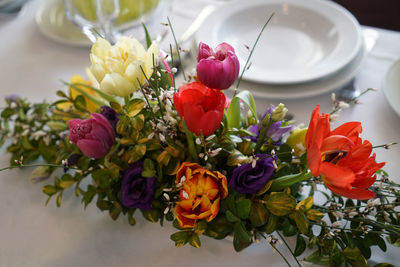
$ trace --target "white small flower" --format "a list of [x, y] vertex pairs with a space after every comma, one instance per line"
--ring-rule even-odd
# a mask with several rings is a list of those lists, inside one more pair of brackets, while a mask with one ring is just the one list
[[14, 102], [13, 101], [10, 105], [11, 106], [9, 107], [13, 109], [17, 107], [17, 104]]
[[391, 223], [391, 221], [389, 213], [385, 211], [383, 211], [384, 219], [389, 223]]
[[177, 73], [177, 68], [175, 67], [174, 66], [171, 70], [171, 71], [173, 74]]
[[353, 217], [358, 215], [358, 212], [354, 211], [351, 211], [348, 215], [350, 216], [348, 217]]
[[189, 196], [187, 192], [183, 190], [182, 191], [182, 195], [184, 199], [189, 199]]
[[29, 129], [27, 129], [23, 131], [21, 135], [23, 136], [27, 136], [29, 133]]
[[167, 193], [163, 193], [164, 198], [168, 201], [170, 201], [170, 198], [168, 194]]
[[337, 218], [338, 218], [342, 219], [343, 217], [343, 213], [339, 211], [333, 211], [332, 214]]
[[201, 145], [201, 141], [200, 138], [196, 138], [195, 142], [197, 145]]
[[164, 215], [168, 213], [170, 209], [169, 206], [167, 206], [164, 211], [163, 213]]
[[334, 122], [338, 119], [339, 115], [337, 114], [332, 114], [330, 117], [330, 121], [333, 122]]
[[164, 135], [160, 133], [159, 136], [160, 141], [162, 142], [166, 142], [165, 136]]
[[222, 149], [223, 148], [218, 148], [216, 149], [211, 151], [209, 154], [210, 157], [214, 157], [217, 156]]
[[180, 183], [182, 183], [186, 181], [186, 176], [182, 176], [180, 180]]
[[152, 139], [154, 136], [155, 134], [156, 133], [152, 132], [148, 135], [147, 139]]
[[256, 166], [256, 164], [257, 160], [253, 159], [251, 165], [252, 163], [252, 168], [255, 168]]
[[335, 221], [332, 225], [333, 228], [336, 228], [341, 226], [342, 225], [342, 221], [338, 220], [340, 221]]
[[340, 101], [338, 105], [339, 108], [344, 109], [348, 108], [350, 105], [348, 103], [341, 101]]
[[333, 94], [332, 92], [331, 97], [332, 102], [336, 102], [336, 96], [334, 92]]

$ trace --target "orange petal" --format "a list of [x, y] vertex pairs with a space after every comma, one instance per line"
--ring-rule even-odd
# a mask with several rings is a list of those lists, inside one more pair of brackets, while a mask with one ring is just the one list
[[314, 145], [308, 149], [307, 152], [307, 162], [309, 166], [311, 172], [314, 176], [318, 176], [320, 173], [321, 155], [321, 153], [319, 149], [316, 145]]
[[325, 183], [333, 186], [347, 189], [351, 189], [351, 183], [355, 180], [355, 176], [352, 170], [346, 167], [344, 167], [338, 166], [328, 162], [323, 162], [320, 167], [321, 173], [324, 176], [323, 179]]
[[349, 152], [354, 145], [354, 144], [350, 139], [345, 136], [337, 135], [331, 135], [323, 140], [322, 144], [320, 149], [321, 153], [326, 153], [341, 150]]
[[214, 202], [211, 207], [211, 216], [207, 218], [207, 222], [211, 221], [212, 220], [216, 217], [219, 212], [220, 204], [219, 206], [220, 202], [220, 198], [217, 198]]
[[182, 211], [180, 207], [178, 206], [176, 206], [174, 210], [174, 212], [176, 216], [178, 222], [180, 226], [180, 227], [185, 228], [193, 228], [196, 222], [196, 220], [194, 219], [190, 219], [185, 217], [181, 215], [181, 211]]

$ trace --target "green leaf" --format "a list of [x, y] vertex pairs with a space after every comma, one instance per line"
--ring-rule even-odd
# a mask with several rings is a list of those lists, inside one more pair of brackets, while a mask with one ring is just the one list
[[103, 210], [108, 210], [112, 207], [112, 203], [110, 201], [104, 200], [98, 200], [96, 203], [96, 205], [100, 210], [105, 211]]
[[56, 92], [56, 95], [63, 98], [67, 98], [67, 96], [64, 92], [59, 90], [59, 91]]
[[110, 102], [110, 105], [114, 110], [115, 111], [120, 114], [124, 114], [124, 111], [122, 107], [119, 103], [115, 102]]
[[374, 267], [394, 267], [394, 265], [387, 263], [381, 263], [374, 265]]
[[330, 260], [329, 256], [324, 256], [319, 252], [321, 251], [317, 250], [310, 255], [306, 257], [305, 258], [304, 260], [308, 262], [315, 263], [315, 264], [328, 265], [330, 261]]
[[254, 99], [252, 95], [249, 91], [245, 90], [244, 90], [240, 92], [235, 96], [241, 99], [244, 103], [246, 103], [250, 110], [252, 114], [254, 119], [257, 121], [257, 117], [256, 106]]
[[144, 161], [144, 169], [142, 173], [140, 174], [144, 177], [151, 178], [156, 176], [156, 172], [154, 164], [152, 160], [148, 158], [147, 157]]
[[305, 234], [309, 233], [308, 232], [309, 225], [307, 220], [304, 214], [303, 214], [299, 212], [295, 212], [293, 216], [296, 223], [297, 228], [299, 229], [300, 233]]
[[292, 149], [288, 144], [284, 143], [279, 148], [279, 150], [277, 154], [278, 158], [283, 162], [285, 162], [290, 163], [292, 160]]
[[175, 242], [175, 246], [178, 247], [180, 247], [186, 244], [189, 240], [190, 236], [190, 232], [188, 231], [180, 231], [175, 233], [170, 236], [171, 240]]
[[248, 157], [247, 157], [244, 155], [239, 151], [235, 149], [228, 155], [227, 162], [226, 164], [229, 166], [236, 166], [239, 164], [247, 163], [249, 161]]
[[253, 226], [258, 227], [263, 225], [267, 223], [269, 217], [269, 213], [265, 205], [258, 203], [252, 203], [250, 211], [249, 218]]
[[60, 207], [61, 205], [62, 196], [62, 192], [60, 192], [57, 197], [56, 202], [57, 207]]
[[157, 222], [159, 220], [160, 216], [160, 212], [156, 209], [153, 208], [149, 211], [142, 211], [143, 216], [148, 220], [152, 222]]
[[194, 230], [197, 235], [201, 235], [202, 234], [207, 230], [207, 223], [205, 221], [201, 220], [199, 221], [195, 224]]
[[278, 217], [272, 214], [269, 217], [268, 223], [267, 224], [265, 228], [265, 232], [268, 234], [270, 234], [275, 231], [278, 225]]
[[243, 198], [236, 201], [236, 209], [237, 213], [236, 214], [242, 219], [247, 219], [249, 215], [251, 206], [251, 202], [249, 199]]
[[96, 194], [96, 188], [92, 185], [88, 185], [88, 189], [87, 190], [83, 195], [82, 202], [84, 203], [85, 209], [87, 206], [93, 199]]
[[226, 237], [227, 235], [232, 233], [233, 229], [233, 227], [231, 223], [220, 213], [219, 215], [210, 222], [207, 223], [207, 228], [203, 235], [206, 235], [216, 239], [222, 239]]
[[238, 217], [237, 217], [229, 210], [227, 210], [226, 213], [226, 217], [229, 222], [235, 222], [240, 221]]
[[79, 95], [75, 98], [75, 99], [73, 103], [75, 108], [80, 111], [86, 111], [86, 101], [84, 97], [85, 96]]
[[240, 128], [241, 118], [240, 102], [240, 98], [236, 96], [232, 99], [227, 111], [226, 115], [228, 123], [228, 127], [231, 128]]
[[379, 247], [382, 251], [386, 252], [387, 248], [386, 243], [383, 238], [379, 237], [381, 236], [376, 236], [376, 242]]
[[145, 33], [146, 41], [147, 48], [149, 48], [150, 47], [152, 43], [150, 35], [147, 28], [143, 22], [142, 25]]
[[343, 253], [346, 258], [352, 265], [357, 266], [368, 266], [367, 260], [364, 257], [358, 247], [356, 247], [352, 248], [348, 246], [343, 251]]
[[296, 246], [294, 252], [294, 256], [299, 256], [305, 251], [306, 247], [306, 243], [303, 237], [299, 234], [297, 236], [296, 242]]
[[193, 136], [192, 132], [190, 132], [188, 128], [184, 118], [183, 117], [182, 122], [184, 129], [186, 137], [188, 144], [189, 154], [192, 159], [194, 162], [198, 162], [197, 154], [195, 146], [193, 140]]
[[122, 211], [122, 208], [120, 204], [116, 202], [114, 202], [112, 207], [109, 211], [110, 218], [111, 217], [113, 220], [117, 220], [119, 216]]
[[298, 174], [292, 174], [284, 176], [274, 179], [272, 185], [270, 189], [272, 191], [279, 191], [285, 188], [289, 187], [294, 184], [311, 178], [313, 174], [309, 173], [300, 173]]
[[236, 252], [239, 252], [251, 245], [251, 242], [244, 242], [237, 238], [235, 234], [233, 241], [233, 245]]
[[266, 202], [266, 206], [271, 213], [277, 216], [284, 216], [289, 214], [292, 212], [296, 205], [296, 201], [293, 196], [290, 195], [283, 192], [276, 192], [278, 193], [274, 193], [269, 196]]
[[243, 222], [239, 221], [234, 224], [234, 229], [235, 237], [236, 237], [242, 242], [251, 242], [251, 236], [249, 232], [247, 230]]
[[137, 98], [133, 98], [135, 99], [130, 100], [127, 105], [126, 109], [127, 111], [127, 115], [131, 117], [137, 116], [136, 115], [140, 112], [141, 112], [145, 105], [145, 102], [141, 99]]
[[47, 185], [42, 188], [43, 193], [47, 194], [45, 195], [51, 196], [56, 193], [57, 193], [57, 190], [55, 186], [51, 185]]
[[63, 131], [68, 129], [68, 125], [64, 122], [60, 121], [49, 121], [45, 123], [47, 124], [46, 125], [53, 131]]
[[189, 239], [189, 244], [193, 246], [194, 247], [199, 248], [201, 246], [201, 242], [199, 236], [195, 233], [193, 233], [191, 237]]

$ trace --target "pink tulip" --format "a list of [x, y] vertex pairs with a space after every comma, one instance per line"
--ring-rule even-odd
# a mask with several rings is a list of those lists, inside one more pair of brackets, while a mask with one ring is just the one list
[[78, 119], [74, 119], [69, 121], [69, 137], [72, 143], [76, 144], [82, 152], [84, 154], [88, 157], [93, 158], [102, 158], [107, 155], [109, 151], [115, 140], [115, 136], [113, 128], [107, 119], [103, 115], [96, 113], [91, 114], [92, 118], [84, 120]]
[[211, 88], [218, 89], [227, 89], [234, 83], [238, 76], [240, 67], [238, 59], [232, 46], [226, 43], [222, 43], [218, 45], [214, 51], [207, 45], [201, 42], [200, 41], [197, 62], [198, 60], [197, 69], [197, 76], [200, 81], [207, 86]]

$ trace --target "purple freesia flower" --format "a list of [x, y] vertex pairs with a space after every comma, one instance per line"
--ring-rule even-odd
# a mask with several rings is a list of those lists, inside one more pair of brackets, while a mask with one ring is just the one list
[[106, 117], [109, 122], [115, 131], [116, 127], [116, 126], [119, 120], [119, 117], [117, 113], [113, 108], [106, 106], [102, 106], [102, 110], [101, 114], [105, 117]]
[[[272, 122], [268, 128], [266, 136], [270, 138], [274, 141], [274, 145], [279, 145], [281, 144], [280, 140], [282, 136], [283, 135], [288, 132], [292, 130], [293, 126], [280, 126], [282, 125], [282, 121], [278, 121], [276, 122]], [[254, 136], [249, 137], [251, 141], [256, 142], [258, 141], [259, 135], [259, 124], [256, 124], [250, 127], [250, 131], [258, 135]], [[264, 114], [261, 121], [265, 118], [268, 114], [271, 115], [275, 109], [275, 106], [272, 105], [271, 107], [267, 108], [267, 109]]]
[[267, 154], [257, 154], [256, 157], [258, 158], [254, 167], [250, 164], [244, 164], [234, 169], [229, 185], [230, 184], [237, 192], [245, 194], [254, 194], [264, 186], [273, 175], [275, 168], [273, 162], [274, 158]]
[[129, 208], [138, 208], [144, 210], [150, 210], [152, 205], [152, 201], [155, 189], [156, 179], [155, 177], [149, 178], [144, 178], [141, 174], [144, 169], [142, 161], [138, 161], [130, 165], [129, 168], [124, 171], [122, 175], [121, 196], [123, 205]]

